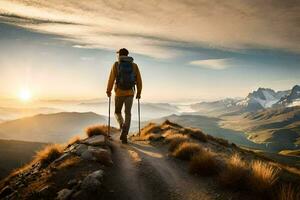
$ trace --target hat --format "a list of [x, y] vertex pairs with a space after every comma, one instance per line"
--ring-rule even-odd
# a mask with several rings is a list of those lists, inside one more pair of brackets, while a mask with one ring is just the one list
[[115, 53], [118, 53], [119, 55], [123, 55], [126, 56], [130, 53], [129, 52], [126, 48], [122, 48]]

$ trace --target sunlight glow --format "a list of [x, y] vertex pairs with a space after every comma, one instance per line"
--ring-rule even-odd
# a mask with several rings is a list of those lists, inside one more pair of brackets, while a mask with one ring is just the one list
[[24, 88], [20, 90], [19, 96], [20, 100], [25, 102], [29, 101], [32, 97], [32, 94], [30, 90], [26, 88]]

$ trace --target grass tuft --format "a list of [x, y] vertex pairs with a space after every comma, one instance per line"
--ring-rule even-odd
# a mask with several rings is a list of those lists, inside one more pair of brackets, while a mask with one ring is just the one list
[[107, 136], [108, 128], [108, 126], [104, 125], [95, 125], [97, 126], [92, 126], [87, 128], [86, 131], [87, 136], [90, 137], [97, 135], [100, 135]]
[[212, 153], [208, 151], [200, 151], [192, 157], [189, 163], [189, 169], [190, 173], [197, 174], [203, 176], [210, 176], [216, 174], [218, 170], [218, 167], [217, 162], [213, 154], [214, 153]]
[[197, 143], [189, 142], [181, 142], [174, 150], [171, 154], [173, 156], [180, 159], [185, 160], [189, 160], [195, 155], [203, 152], [203, 149], [201, 145]]
[[165, 141], [169, 141], [169, 151], [172, 152], [181, 144], [185, 142], [188, 142], [189, 140], [189, 139], [183, 136], [177, 136], [171, 137], [170, 135], [169, 139], [168, 139]]
[[47, 146], [42, 150], [37, 152], [37, 154], [35, 156], [35, 160], [41, 163], [41, 165], [43, 168], [48, 166], [51, 163], [58, 158], [63, 154], [64, 146], [59, 144], [52, 144]]
[[267, 163], [265, 163], [261, 161], [255, 161], [251, 163], [251, 173], [249, 183], [252, 190], [256, 192], [260, 192], [262, 193], [270, 189], [272, 189], [271, 188], [278, 178], [279, 170], [276, 168]]
[[291, 185], [293, 184], [288, 184], [286, 185], [282, 185], [280, 188], [278, 196], [278, 200], [299, 200], [300, 198], [300, 194], [296, 188]]
[[189, 128], [185, 128], [181, 131], [183, 131], [183, 133], [185, 133], [189, 135], [193, 138], [198, 140], [202, 142], [207, 142], [207, 138], [206, 134], [205, 134], [199, 129]]
[[219, 177], [219, 181], [221, 185], [222, 186], [227, 188], [240, 189], [244, 189], [247, 187], [249, 170], [247, 167], [247, 163], [241, 159], [241, 158], [238, 154], [234, 154], [227, 160], [226, 167], [220, 174]]

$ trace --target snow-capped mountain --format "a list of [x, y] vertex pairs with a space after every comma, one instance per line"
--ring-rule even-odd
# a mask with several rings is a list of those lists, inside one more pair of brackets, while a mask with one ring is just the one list
[[290, 106], [288, 107], [293, 106], [300, 106], [300, 87], [299, 85], [295, 85], [290, 92], [291, 93], [289, 93], [281, 98], [275, 105], [276, 106]]
[[254, 91], [251, 93], [249, 93], [247, 97], [239, 102], [237, 104], [244, 107], [248, 111], [255, 111], [260, 109], [269, 108], [271, 107], [279, 101], [291, 91], [281, 91], [275, 92], [274, 90], [267, 88], [259, 88], [258, 90]]

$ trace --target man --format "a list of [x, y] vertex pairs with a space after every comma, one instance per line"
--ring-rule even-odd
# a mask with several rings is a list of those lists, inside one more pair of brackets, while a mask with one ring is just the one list
[[[129, 53], [127, 49], [123, 48], [117, 51], [118, 57], [118, 61], [113, 64], [110, 74], [107, 86], [107, 90], [106, 92], [108, 97], [110, 97], [113, 86], [114, 86], [115, 96], [115, 116], [120, 126], [121, 134], [120, 139], [123, 143], [127, 143], [127, 136], [129, 131], [131, 120], [131, 110], [133, 102], [135, 91], [135, 84], [137, 89], [136, 96], [137, 99], [141, 99], [142, 81], [139, 69], [137, 65], [133, 62], [133, 58], [128, 56]], [[125, 105], [125, 122], [121, 113], [123, 105]]]

